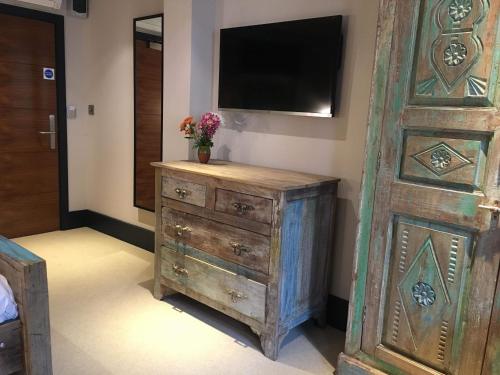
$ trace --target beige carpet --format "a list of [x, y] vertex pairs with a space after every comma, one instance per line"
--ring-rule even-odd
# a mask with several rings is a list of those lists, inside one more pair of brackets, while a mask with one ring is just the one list
[[100, 374], [138, 375], [167, 374], [332, 374], [338, 353], [343, 348], [344, 334], [332, 328], [320, 329], [309, 322], [292, 331], [284, 341], [278, 361], [274, 362], [263, 356], [256, 336], [244, 325], [188, 298], [178, 295], [161, 302], [152, 298], [152, 254], [133, 246], [87, 228], [63, 232], [56, 232], [16, 239], [18, 243], [47, 260], [54, 375]]

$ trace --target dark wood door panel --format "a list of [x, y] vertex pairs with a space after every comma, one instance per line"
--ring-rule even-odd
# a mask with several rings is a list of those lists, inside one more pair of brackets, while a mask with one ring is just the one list
[[163, 61], [161, 48], [151, 48], [151, 43], [144, 40], [136, 39], [134, 55], [135, 111], [135, 157], [134, 194], [134, 205], [154, 212], [154, 191], [155, 182], [154, 169], [149, 163], [162, 159], [162, 73]]
[[151, 185], [147, 179], [146, 182], [142, 183], [141, 182], [137, 182], [135, 187], [136, 191], [136, 205], [139, 207], [149, 208], [150, 207], [154, 207], [155, 201], [155, 192], [154, 185], [151, 189]]
[[161, 115], [161, 92], [162, 84], [161, 80], [148, 80], [144, 79], [137, 83], [136, 88], [136, 113], [150, 114]]
[[43, 65], [37, 65], [23, 64], [8, 62], [0, 62], [0, 107], [34, 109], [46, 109], [51, 110], [54, 115], [57, 107], [56, 84], [56, 80], [43, 80]]
[[55, 25], [54, 21], [40, 21], [25, 17], [0, 14], [0, 177], [0, 234], [9, 237], [16, 237], [51, 231], [59, 229], [59, 161], [57, 141], [51, 146], [51, 138], [57, 140], [56, 134], [39, 134], [42, 132], [57, 131], [57, 125], [49, 120], [49, 116], [56, 116], [58, 108], [56, 80], [46, 80], [43, 76], [43, 67], [56, 68], [56, 56]]
[[59, 200], [58, 193], [44, 193], [44, 194], [24, 196], [22, 199], [9, 200], [5, 199], [0, 199], [0, 226], [3, 236], [12, 238], [53, 231], [59, 229]]
[[[0, 185], [0, 199], [12, 199], [15, 197], [20, 200], [24, 195], [52, 192], [58, 192], [58, 168], [57, 153], [47, 151], [45, 152], [12, 152], [8, 153], [0, 152], [0, 174], [2, 177], [2, 182]], [[25, 167], [30, 165], [30, 169]]]
[[12, 62], [30, 64], [34, 61], [47, 67], [55, 67], [55, 41], [53, 36], [55, 35], [55, 28], [53, 24], [46, 22], [30, 19], [24, 19], [20, 22], [18, 17], [4, 14], [0, 14], [0, 62]]
[[148, 48], [148, 42], [140, 40], [136, 40], [136, 63], [138, 68], [136, 71], [136, 79], [141, 82], [143, 79], [159, 81], [161, 80], [162, 66], [162, 52], [156, 49]]
[[28, 152], [39, 151], [43, 152], [49, 149], [50, 145], [50, 139], [48, 135], [43, 135], [38, 132], [43, 131], [49, 131], [49, 115], [53, 114], [53, 111], [43, 109], [37, 110], [26, 109], [6, 108], [0, 107], [0, 152], [19, 152], [24, 151]]

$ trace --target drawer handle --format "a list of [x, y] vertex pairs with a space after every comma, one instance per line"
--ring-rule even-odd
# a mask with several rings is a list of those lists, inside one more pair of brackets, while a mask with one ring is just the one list
[[174, 226], [175, 231], [177, 236], [180, 237], [181, 237], [186, 233], [192, 232], [191, 228], [187, 227], [189, 226], [183, 226], [178, 224]]
[[7, 345], [6, 344], [5, 342], [0, 342], [0, 349], [5, 349]]
[[249, 253], [251, 250], [251, 249], [237, 242], [230, 242], [230, 245], [233, 249], [233, 253], [238, 256], [241, 256], [243, 252]]
[[245, 204], [240, 202], [237, 202], [233, 203], [233, 206], [239, 214], [243, 215], [247, 213], [249, 211], [254, 210], [254, 207], [250, 205]]
[[177, 274], [179, 276], [184, 276], [188, 277], [188, 271], [186, 269], [179, 266], [173, 263], [172, 268], [175, 274]]
[[231, 289], [228, 289], [227, 292], [231, 298], [232, 303], [236, 303], [240, 301], [241, 300], [249, 298], [244, 294], [235, 290]]
[[177, 187], [175, 190], [176, 193], [180, 199], [185, 199], [188, 194], [188, 191], [184, 189]]

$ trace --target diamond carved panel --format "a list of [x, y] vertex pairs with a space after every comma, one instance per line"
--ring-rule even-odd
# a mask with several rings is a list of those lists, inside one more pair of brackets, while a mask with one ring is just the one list
[[[439, 371], [448, 372], [451, 352], [455, 345], [461, 345], [454, 334], [454, 328], [460, 325], [461, 308], [466, 302], [467, 284], [462, 282], [467, 278], [468, 266], [471, 262], [469, 249], [471, 242], [471, 234], [460, 230], [396, 216], [395, 233], [392, 248], [388, 283], [386, 296], [384, 328], [382, 334], [382, 344], [408, 357], [416, 360]], [[401, 266], [401, 259], [405, 259], [405, 267]]]
[[398, 290], [403, 306], [404, 315], [408, 322], [410, 335], [416, 351], [418, 348], [417, 343], [425, 342], [422, 336], [427, 332], [416, 330], [422, 320], [431, 325], [440, 324], [440, 317], [446, 305], [450, 304], [450, 298], [443, 277], [431, 237], [429, 236], [422, 245], [418, 251], [416, 256], [398, 286]]
[[466, 136], [460, 135], [456, 138], [446, 137], [439, 137], [436, 133], [405, 130], [404, 135], [404, 146], [400, 174], [401, 179], [417, 181], [427, 184], [433, 184], [468, 191], [482, 190], [490, 137], [486, 135], [470, 134]]
[[442, 142], [430, 148], [416, 154], [412, 155], [412, 157], [425, 167], [438, 176], [442, 176], [455, 170], [463, 167], [472, 163], [472, 162], [444, 142]]

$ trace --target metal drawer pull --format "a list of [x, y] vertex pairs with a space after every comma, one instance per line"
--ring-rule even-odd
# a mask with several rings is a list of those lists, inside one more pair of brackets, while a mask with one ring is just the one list
[[251, 251], [251, 249], [239, 243], [235, 242], [230, 242], [230, 245], [233, 249], [233, 253], [238, 256], [242, 256], [242, 252], [246, 252], [247, 253]]
[[254, 207], [250, 205], [245, 204], [240, 202], [236, 202], [232, 204], [234, 205], [233, 206], [239, 214], [245, 214], [249, 211], [254, 210]]
[[499, 214], [500, 212], [500, 203], [499, 201], [495, 201], [493, 204], [495, 205], [479, 205], [478, 207], [482, 209], [486, 209], [490, 211], [495, 214]]
[[6, 347], [6, 343], [4, 342], [0, 342], [0, 349], [5, 349]]
[[192, 232], [191, 228], [187, 227], [189, 226], [183, 226], [178, 224], [174, 226], [175, 231], [177, 236], [180, 237], [181, 237], [186, 233]]
[[233, 303], [237, 303], [240, 300], [249, 298], [244, 294], [242, 293], [232, 289], [228, 289], [227, 292], [230, 296]]
[[188, 194], [188, 191], [184, 189], [178, 188], [176, 188], [175, 191], [179, 198], [181, 199], [185, 199]]
[[173, 263], [172, 268], [175, 274], [177, 274], [179, 276], [184, 276], [188, 277], [188, 271], [186, 269], [179, 266]]

